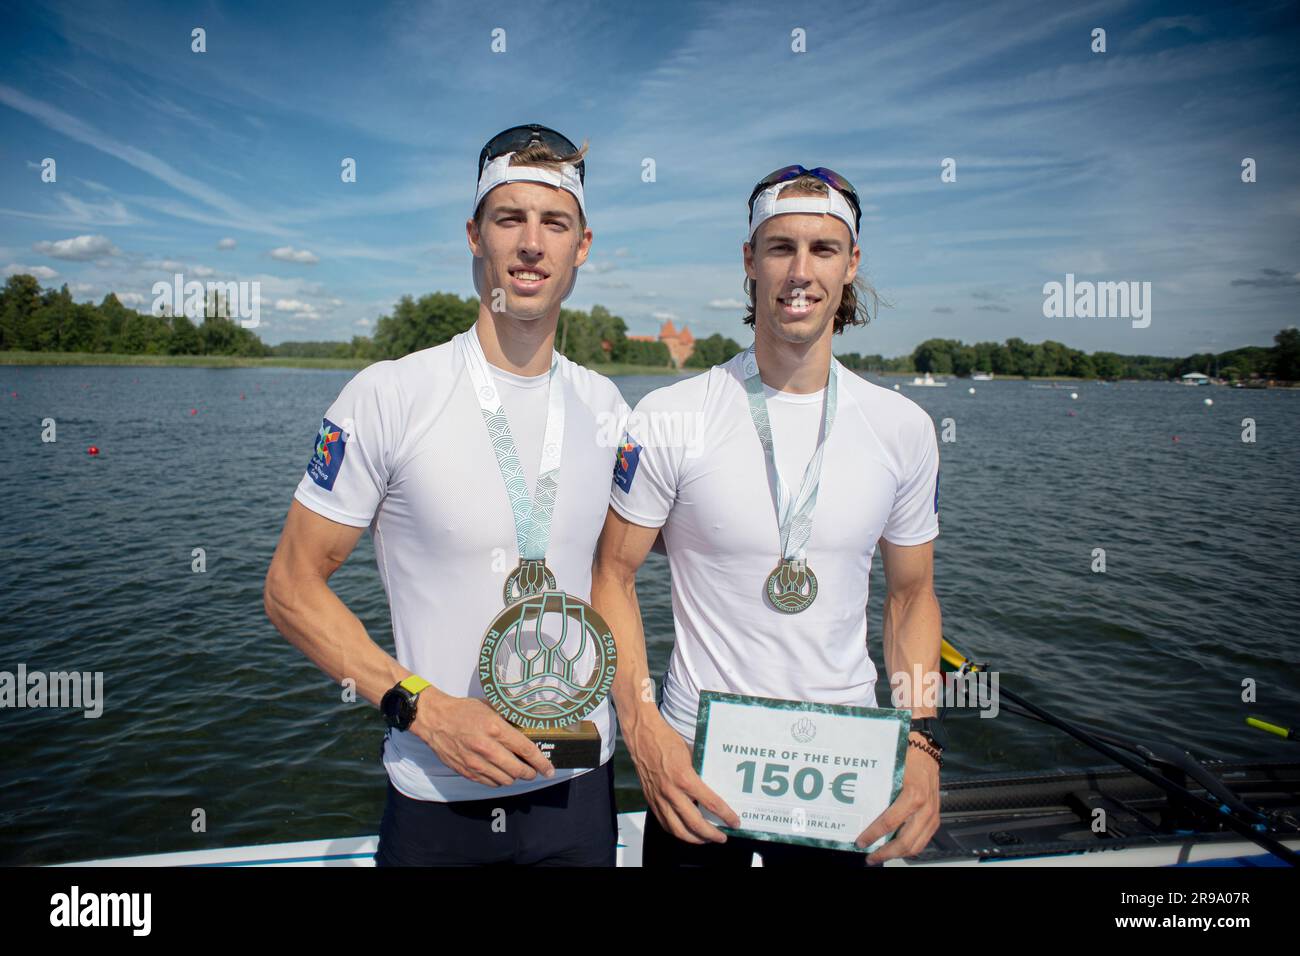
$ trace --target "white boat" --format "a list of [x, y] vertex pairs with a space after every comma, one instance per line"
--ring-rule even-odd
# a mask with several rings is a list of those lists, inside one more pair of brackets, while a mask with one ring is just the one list
[[[941, 826], [927, 849], [913, 859], [888, 861], [887, 866], [1130, 866], [1145, 867], [1204, 864], [1254, 866], [1282, 864], [1259, 846], [1230, 831], [1209, 832], [1191, 827], [1159, 789], [1124, 769], [1099, 768], [1091, 770], [966, 777], [943, 785]], [[294, 867], [373, 866], [378, 835], [361, 836], [99, 859], [61, 866], [129, 867], [188, 866], [257, 866]], [[1294, 819], [1300, 763], [1207, 763], [1213, 776], [1280, 820]], [[617, 866], [640, 867], [645, 811], [618, 814]], [[1109, 832], [1099, 835], [1092, 826], [1093, 809], [1100, 805], [1110, 810]], [[1277, 837], [1288, 848], [1300, 851], [1300, 831]]]
[[974, 372], [971, 376], [972, 381], [990, 381], [994, 380], [994, 373], [990, 372]]
[[936, 381], [930, 372], [926, 372], [923, 378], [919, 376], [913, 378], [909, 385], [917, 387], [946, 387], [948, 383], [945, 381]]
[[[1237, 762], [1196, 755], [1186, 745], [1159, 736], [1136, 736], [1059, 718], [1004, 687], [1000, 691], [1005, 711], [1057, 727], [1114, 761], [1110, 767], [972, 775], [940, 783], [940, 825], [926, 848], [914, 858], [889, 860], [891, 866], [1300, 866], [1300, 761]], [[370, 835], [88, 860], [63, 866], [373, 866], [379, 837]], [[618, 813], [617, 866], [640, 867], [646, 811]], [[945, 639], [941, 650], [943, 666], [962, 675], [983, 672], [992, 665], [972, 661]], [[1286, 740], [1297, 740], [1297, 730], [1251, 715], [1246, 724]], [[759, 854], [750, 863], [761, 866]]]
[[1181, 376], [1181, 384], [1189, 386], [1199, 386], [1212, 384], [1210, 377], [1202, 373], [1196, 372], [1191, 372]]

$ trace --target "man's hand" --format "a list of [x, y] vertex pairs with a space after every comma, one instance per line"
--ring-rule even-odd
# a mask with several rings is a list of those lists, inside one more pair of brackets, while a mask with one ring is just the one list
[[696, 801], [736, 829], [742, 822], [732, 809], [702, 781], [693, 768], [690, 753], [683, 738], [656, 713], [640, 720], [633, 728], [624, 727], [624, 738], [637, 769], [645, 795], [653, 812], [666, 829], [676, 838], [688, 843], [726, 842], [726, 835], [705, 819], [697, 806]]
[[409, 730], [426, 743], [447, 766], [468, 779], [493, 787], [504, 786], [519, 780], [533, 780], [539, 772], [548, 777], [554, 776], [554, 767], [534, 743], [506, 721], [481, 699], [453, 697], [429, 687], [419, 694], [415, 718]]
[[865, 848], [884, 835], [898, 829], [895, 837], [867, 857], [868, 865], [882, 864], [887, 859], [916, 855], [927, 846], [940, 824], [939, 765], [928, 753], [908, 744], [903, 784], [898, 798], [860, 834], [855, 842], [858, 847]]

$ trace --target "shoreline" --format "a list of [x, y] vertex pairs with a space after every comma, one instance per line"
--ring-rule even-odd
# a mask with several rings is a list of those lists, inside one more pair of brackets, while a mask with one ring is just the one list
[[[242, 368], [282, 367], [291, 368], [361, 370], [376, 361], [371, 359], [279, 356], [256, 357], [213, 355], [168, 355], [105, 353], [0, 351], [0, 366], [116, 366]], [[607, 376], [653, 375], [676, 376], [687, 370], [624, 363], [601, 363], [583, 366]]]

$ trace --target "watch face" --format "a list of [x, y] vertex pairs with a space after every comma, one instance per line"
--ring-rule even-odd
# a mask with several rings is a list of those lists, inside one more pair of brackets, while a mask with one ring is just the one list
[[390, 689], [381, 700], [381, 710], [388, 726], [401, 729], [402, 705], [403, 701], [396, 689]]

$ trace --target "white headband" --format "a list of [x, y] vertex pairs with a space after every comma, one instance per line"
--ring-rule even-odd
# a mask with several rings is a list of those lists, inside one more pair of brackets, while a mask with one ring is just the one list
[[563, 164], [559, 170], [523, 165], [510, 166], [513, 153], [506, 153], [492, 160], [485, 165], [479, 179], [474, 208], [475, 213], [485, 197], [491, 189], [506, 183], [520, 181], [538, 182], [566, 190], [574, 196], [584, 217], [586, 213], [582, 182], [575, 166], [571, 164]]
[[748, 239], [752, 241], [754, 234], [762, 223], [772, 217], [788, 213], [816, 213], [829, 214], [841, 219], [848, 227], [854, 246], [858, 240], [853, 209], [847, 200], [838, 190], [828, 186], [826, 196], [803, 196], [779, 199], [780, 191], [792, 184], [792, 180], [775, 184], [762, 192], [755, 200], [750, 220]]
[[[523, 181], [547, 184], [567, 191], [574, 196], [584, 217], [586, 213], [582, 182], [575, 165], [563, 163], [559, 171], [545, 168], [522, 165], [510, 166], [510, 160], [514, 153], [507, 153], [492, 160], [485, 165], [479, 180], [474, 207], [476, 214], [485, 196], [495, 187], [510, 182]], [[472, 276], [475, 288], [481, 299], [488, 295], [482, 257], [472, 257]], [[561, 301], [567, 300], [573, 291], [578, 270], [574, 268], [569, 284], [561, 297]]]

